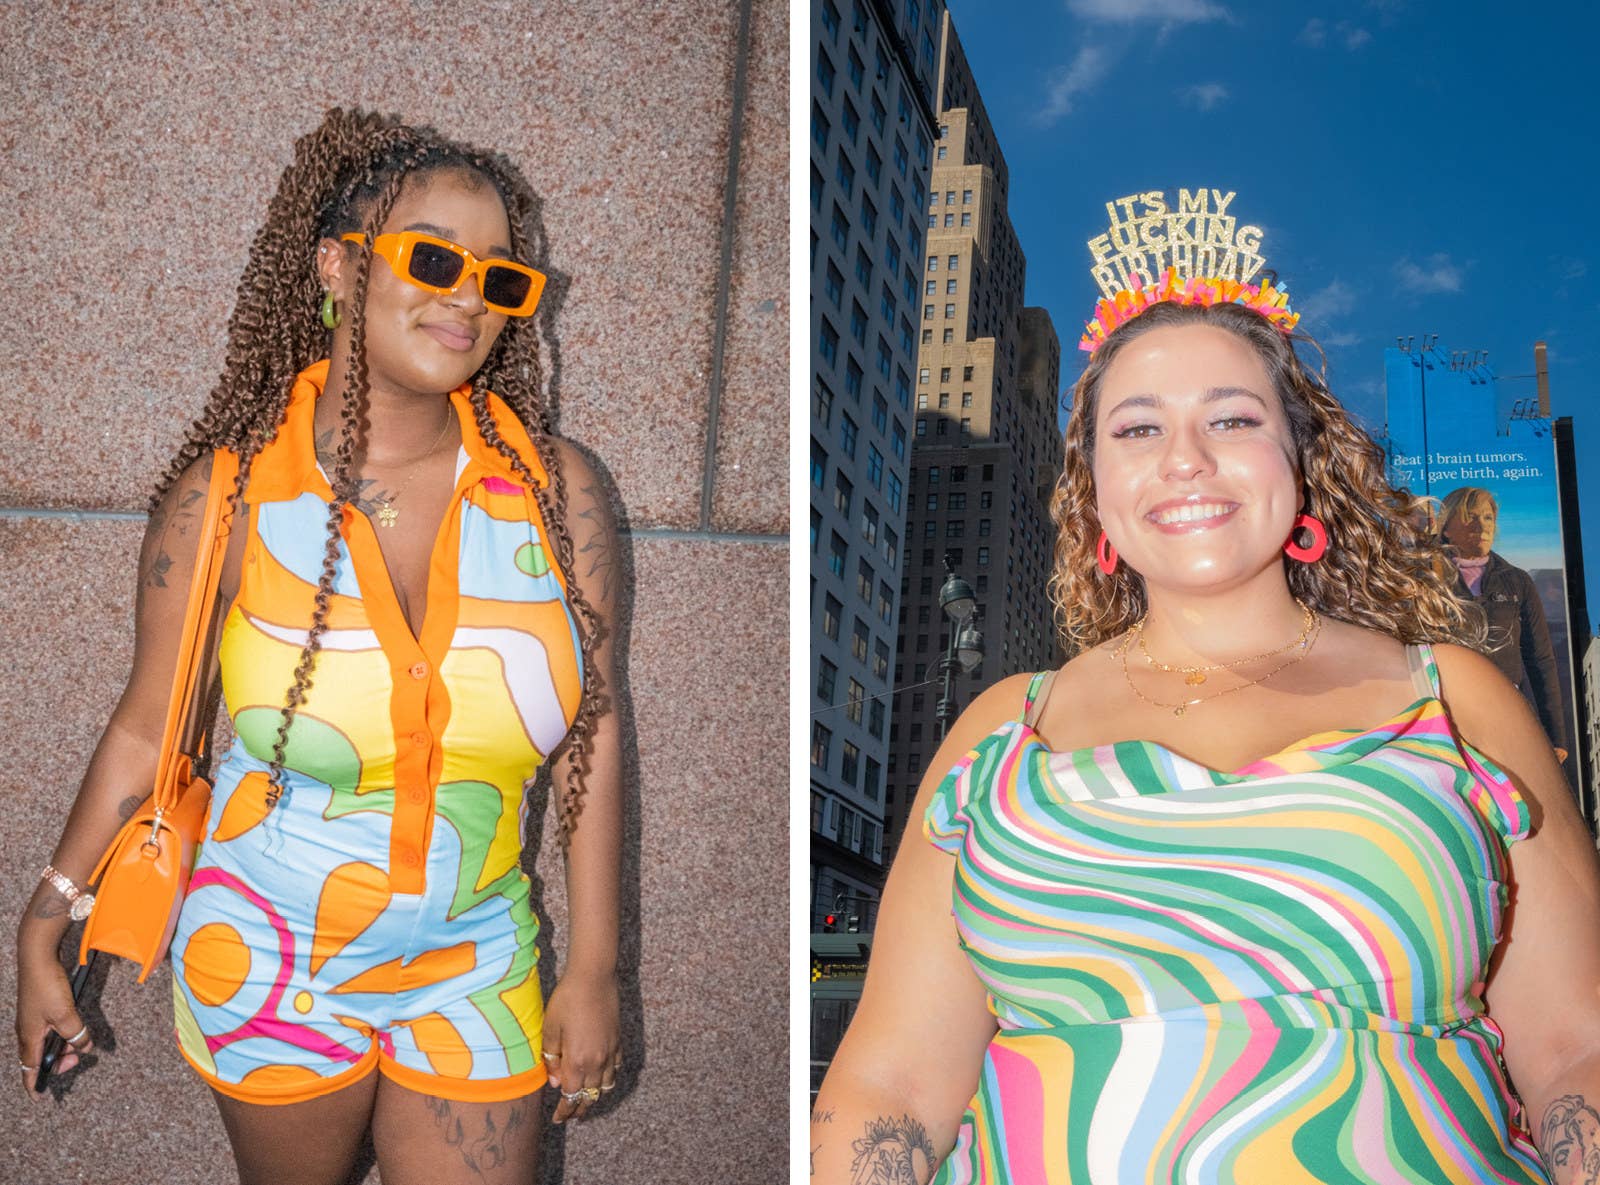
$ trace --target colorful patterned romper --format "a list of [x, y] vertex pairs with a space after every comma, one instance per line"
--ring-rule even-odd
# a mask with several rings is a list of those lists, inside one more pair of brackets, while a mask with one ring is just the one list
[[1502, 923], [1510, 845], [1528, 834], [1528, 810], [1507, 776], [1452, 735], [1429, 646], [1408, 647], [1418, 701], [1374, 729], [1322, 732], [1230, 774], [1210, 769], [1145, 740], [1053, 753], [1020, 717], [984, 739], [940, 784], [923, 823], [929, 840], [956, 857], [953, 908], [957, 931], [999, 1022], [953, 1151], [934, 1178], [935, 1184], [1091, 1185], [1548, 1182], [1502, 1068], [1500, 1032], [1483, 1010], [1483, 978]]
[[[464, 387], [450, 394], [463, 433], [455, 492], [432, 551], [421, 638], [414, 637], [398, 604], [371, 521], [347, 506], [327, 633], [288, 738], [284, 794], [274, 811], [265, 810], [267, 775], [281, 712], [312, 616], [331, 491], [313, 453], [313, 412], [328, 370], [326, 360], [301, 373], [277, 438], [256, 456], [245, 496], [250, 520], [238, 595], [223, 624], [220, 659], [225, 697], [237, 736], [219, 765], [206, 833], [172, 946], [177, 1032], [182, 1052], [208, 1083], [229, 1096], [260, 1103], [290, 1103], [329, 1093], [376, 1069], [409, 1088], [461, 1101], [517, 1098], [544, 1084], [535, 920], [520, 863], [525, 781], [568, 731], [582, 694], [578, 641], [535, 500], [509, 462], [480, 437]], [[489, 396], [497, 427], [541, 482], [548, 479], [527, 436], [505, 404]]]

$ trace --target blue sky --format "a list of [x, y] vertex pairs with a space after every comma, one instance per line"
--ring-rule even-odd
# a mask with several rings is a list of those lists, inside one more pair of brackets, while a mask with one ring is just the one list
[[1573, 416], [1578, 452], [1590, 617], [1600, 616], [1600, 410], [1593, 390], [1600, 379], [1600, 249], [1600, 154], [1596, 153], [1598, 5], [1582, 0], [1509, 6], [1470, 0], [1358, 0], [1338, 5], [1269, 4], [1258, 0], [949, 0], [949, 6], [1011, 170], [1011, 215], [1028, 262], [1026, 301], [1049, 309], [1061, 339], [1065, 390], [1082, 370], [1076, 343], [1097, 296], [1086, 241], [1107, 231], [1106, 201], [1139, 191], [1207, 187], [1238, 193], [1229, 213], [1263, 228], [1266, 261], [1288, 287], [1302, 326], [1324, 345], [1333, 391], [1371, 428], [1384, 424], [1382, 351], [1401, 335], [1438, 334], [1442, 350], [1487, 350], [1505, 402], [1533, 393], [1533, 353], [1535, 340], [1548, 342], [1552, 414]]

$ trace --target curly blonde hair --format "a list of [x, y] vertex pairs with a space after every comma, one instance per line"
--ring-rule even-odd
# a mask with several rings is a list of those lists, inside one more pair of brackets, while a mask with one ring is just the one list
[[[1237, 305], [1184, 305], [1166, 301], [1123, 324], [1101, 344], [1076, 385], [1065, 437], [1064, 467], [1050, 505], [1057, 532], [1050, 589], [1062, 638], [1069, 653], [1085, 650], [1122, 634], [1146, 613], [1144, 581], [1123, 563], [1108, 577], [1096, 565], [1096, 550], [1100, 529], [1093, 478], [1094, 434], [1099, 390], [1107, 369], [1129, 341], [1161, 327], [1208, 323], [1248, 342], [1266, 367], [1285, 410], [1295, 450], [1294, 463], [1305, 489], [1305, 510], [1328, 526], [1329, 546], [1314, 564], [1285, 560], [1289, 588], [1295, 597], [1330, 618], [1381, 631], [1405, 642], [1453, 642], [1481, 649], [1486, 631], [1482, 612], [1452, 594], [1454, 572], [1435, 534], [1433, 500], [1391, 486], [1385, 476], [1382, 449], [1350, 417], [1327, 387], [1325, 358], [1315, 374], [1300, 358], [1291, 340], [1259, 314]], [[1313, 339], [1296, 333], [1293, 337], [1322, 353]]]

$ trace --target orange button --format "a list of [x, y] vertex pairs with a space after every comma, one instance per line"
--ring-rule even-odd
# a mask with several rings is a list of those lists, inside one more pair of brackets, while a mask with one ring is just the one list
[[409, 669], [409, 674], [415, 679], [420, 680], [426, 678], [429, 672], [429, 667], [427, 663], [420, 661], [411, 665]]
[[415, 787], [408, 792], [408, 798], [415, 803], [421, 803], [425, 801], [427, 797], [426, 791], [420, 787]]
[[401, 856], [401, 863], [409, 867], [417, 866], [418, 858], [416, 852], [407, 850]]
[[431, 738], [427, 732], [421, 730], [412, 733], [410, 738], [415, 745], [419, 747], [427, 745]]

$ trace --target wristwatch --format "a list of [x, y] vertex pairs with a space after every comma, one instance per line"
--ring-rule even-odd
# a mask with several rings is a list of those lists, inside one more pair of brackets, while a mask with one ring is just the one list
[[70, 904], [70, 918], [74, 921], [82, 921], [89, 916], [93, 908], [95, 899], [93, 894], [79, 889], [75, 883], [52, 866], [47, 865], [41, 873], [41, 879], [48, 881], [52, 886], [65, 897]]

